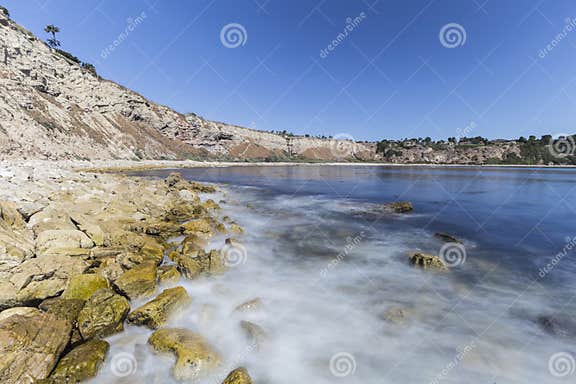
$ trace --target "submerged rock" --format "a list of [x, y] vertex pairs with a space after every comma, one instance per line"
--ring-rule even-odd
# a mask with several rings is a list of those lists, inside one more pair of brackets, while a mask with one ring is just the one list
[[62, 295], [62, 298], [67, 299], [79, 299], [84, 301], [89, 299], [95, 292], [102, 288], [110, 288], [108, 280], [100, 275], [94, 274], [84, 274], [75, 276], [71, 279], [67, 288]]
[[137, 266], [130, 270], [122, 274], [119, 278], [115, 280], [114, 284], [120, 292], [132, 300], [141, 297], [149, 297], [155, 293], [157, 284], [157, 268], [155, 264], [148, 263]]
[[199, 276], [203, 273], [216, 274], [224, 272], [226, 268], [224, 260], [220, 251], [214, 250], [207, 252], [200, 248], [196, 248], [192, 251], [188, 249], [188, 253], [173, 252], [171, 255], [172, 260], [177, 264], [178, 268], [185, 277], [189, 279], [193, 279]]
[[104, 362], [110, 346], [108, 342], [100, 340], [91, 340], [74, 348], [59, 361], [55, 369], [47, 380], [41, 382], [46, 384], [77, 383], [95, 377]]
[[240, 367], [231, 372], [226, 378], [222, 384], [252, 384], [252, 380], [246, 369], [242, 367]]
[[249, 312], [258, 310], [262, 309], [263, 305], [262, 300], [259, 298], [254, 298], [237, 306], [234, 310], [234, 311], [239, 312]]
[[446, 265], [439, 256], [432, 255], [423, 253], [415, 253], [410, 259], [410, 263], [415, 266], [425, 269], [433, 269], [443, 271], [449, 270]]
[[0, 382], [8, 384], [31, 384], [48, 377], [68, 343], [71, 329], [69, 322], [62, 320], [51, 314], [35, 309], [14, 314], [0, 321]]
[[391, 211], [395, 213], [407, 213], [413, 211], [413, 206], [411, 202], [391, 202], [393, 203], [388, 203], [384, 205], [384, 209]]
[[153, 300], [145, 304], [131, 313], [128, 317], [128, 322], [137, 325], [144, 325], [152, 329], [156, 329], [163, 325], [174, 312], [190, 303], [191, 299], [186, 290], [182, 287], [176, 287], [164, 291]]
[[250, 343], [258, 350], [262, 347], [265, 342], [267, 338], [267, 335], [263, 328], [256, 324], [248, 321], [241, 321], [240, 326], [243, 330]]
[[408, 319], [408, 311], [401, 307], [393, 307], [386, 310], [383, 315], [384, 320], [390, 323], [397, 325], [402, 325], [406, 323]]
[[462, 241], [461, 241], [454, 237], [448, 234], [444, 233], [435, 233], [435, 237], [440, 240], [447, 243], [455, 243], [462, 244]]
[[148, 342], [156, 352], [165, 353], [169, 352], [176, 355], [176, 362], [173, 368], [172, 372], [175, 378], [179, 380], [196, 380], [209, 374], [215, 370], [220, 364], [221, 360], [220, 356], [216, 353], [200, 335], [186, 329], [178, 328], [166, 328], [155, 331], [150, 337]]
[[78, 327], [83, 339], [101, 338], [109, 336], [123, 330], [123, 322], [131, 309], [128, 300], [110, 289], [104, 288], [99, 290], [90, 297], [81, 311], [78, 317]]

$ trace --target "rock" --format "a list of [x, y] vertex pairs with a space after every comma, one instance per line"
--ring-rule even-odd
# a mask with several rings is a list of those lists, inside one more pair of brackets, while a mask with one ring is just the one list
[[77, 383], [81, 382], [96, 376], [100, 368], [104, 362], [110, 346], [108, 342], [100, 340], [92, 340], [75, 347], [59, 361], [55, 369], [50, 376], [45, 382], [46, 384]]
[[94, 242], [84, 233], [78, 230], [48, 230], [39, 234], [36, 242], [37, 252], [41, 254], [52, 248], [90, 248], [94, 247]]
[[198, 219], [190, 221], [182, 225], [184, 230], [184, 234], [189, 235], [196, 235], [205, 237], [209, 237], [213, 236], [213, 231], [212, 226], [209, 220], [205, 218], [201, 218], [203, 219]]
[[111, 289], [103, 288], [94, 293], [88, 300], [78, 316], [78, 327], [83, 339], [103, 338], [119, 332], [123, 330], [123, 323], [130, 310], [129, 302], [123, 297], [115, 293]]
[[58, 318], [64, 320], [68, 321], [74, 325], [75, 325], [80, 312], [84, 306], [86, 300], [78, 299], [65, 299], [61, 297], [56, 298], [48, 299], [39, 304], [39, 308], [44, 311], [52, 314]]
[[180, 173], [176, 172], [171, 172], [165, 181], [169, 188], [170, 187], [174, 187], [178, 184], [182, 183], [186, 183], [186, 180], [183, 179]]
[[433, 269], [443, 271], [449, 270], [445, 264], [440, 257], [432, 255], [421, 253], [415, 253], [410, 259], [410, 263], [415, 266], [425, 269]]
[[576, 339], [576, 321], [571, 318], [571, 317], [563, 315], [556, 315], [552, 316], [548, 315], [541, 315], [536, 318], [536, 322], [540, 327], [544, 331], [550, 335], [562, 338], [571, 339]]
[[140, 250], [140, 253], [143, 255], [144, 259], [158, 265], [163, 261], [164, 257], [164, 247], [159, 243], [150, 237], [146, 237], [144, 240]]
[[384, 205], [384, 209], [389, 210], [395, 213], [407, 213], [413, 211], [413, 206], [411, 202], [391, 202], [393, 203], [388, 203]]
[[261, 348], [267, 339], [267, 335], [265, 331], [258, 325], [254, 323], [247, 321], [241, 321], [240, 326], [245, 333], [251, 345], [254, 345], [257, 350]]
[[186, 329], [178, 328], [166, 328], [155, 331], [150, 337], [148, 342], [156, 352], [165, 353], [170, 352], [176, 354], [176, 362], [172, 371], [174, 377], [179, 380], [196, 380], [209, 374], [218, 368], [221, 362], [221, 358], [208, 344], [200, 335]]
[[253, 382], [246, 369], [242, 367], [240, 367], [231, 372], [226, 378], [222, 384], [252, 384]]
[[156, 290], [157, 280], [156, 276], [157, 268], [155, 264], [148, 263], [140, 265], [122, 274], [114, 283], [114, 284], [120, 292], [132, 300], [141, 297], [148, 297], [154, 294]]
[[143, 325], [153, 329], [157, 329], [165, 323], [173, 313], [190, 303], [191, 299], [186, 290], [182, 287], [175, 287], [164, 291], [154, 299], [135, 310], [128, 316], [128, 322], [137, 325]]
[[16, 204], [10, 202], [4, 201], [0, 201], [0, 220], [3, 220], [6, 224], [15, 229], [25, 229], [26, 224], [22, 215], [18, 212]]
[[240, 235], [244, 233], [244, 229], [239, 225], [236, 223], [232, 222], [229, 227], [230, 232], [233, 233], [238, 234]]
[[462, 241], [461, 241], [454, 237], [448, 234], [442, 233], [435, 233], [435, 237], [440, 240], [447, 243], [457, 243], [462, 244]]
[[46, 207], [45, 209], [31, 216], [28, 222], [28, 227], [32, 228], [35, 234], [38, 235], [45, 231], [54, 230], [78, 230], [67, 213], [52, 207]]
[[41, 301], [45, 299], [57, 296], [65, 290], [71, 277], [75, 275], [81, 274], [88, 268], [88, 264], [84, 261], [78, 258], [59, 255], [47, 258], [34, 258], [26, 261], [10, 271], [10, 275], [4, 279], [0, 281], [0, 310], [14, 306], [31, 304], [36, 305]]
[[67, 299], [78, 299], [86, 301], [97, 291], [102, 288], [110, 288], [108, 280], [100, 275], [94, 274], [84, 274], [72, 277], [67, 288], [62, 295], [62, 298]]
[[158, 267], [157, 273], [157, 277], [160, 284], [176, 283], [181, 280], [181, 275], [176, 266], [174, 265], [165, 265]]
[[234, 309], [234, 311], [239, 312], [249, 312], [256, 311], [262, 309], [263, 305], [262, 300], [259, 298], [255, 298], [239, 305]]
[[393, 307], [388, 309], [387, 309], [383, 315], [384, 319], [388, 322], [397, 325], [401, 325], [405, 323], [406, 323], [407, 319], [408, 313], [404, 308], [398, 307]]
[[193, 252], [189, 252], [185, 254], [174, 252], [171, 255], [172, 260], [176, 263], [183, 276], [189, 279], [193, 279], [204, 273], [212, 274], [216, 274], [224, 272], [226, 268], [221, 252], [216, 250], [212, 250], [207, 253], [202, 249], [198, 249]]
[[36, 314], [37, 313], [37, 309], [33, 307], [17, 307], [13, 308], [7, 309], [1, 312], [0, 313], [0, 322], [3, 320], [8, 318], [14, 315], [18, 315], [26, 317], [32, 314]]
[[0, 321], [0, 382], [7, 384], [32, 384], [47, 377], [55, 366], [59, 357], [66, 347], [70, 336], [71, 326], [67, 321], [56, 318], [54, 315], [36, 309], [25, 313], [15, 314]]
[[208, 211], [211, 210], [220, 210], [221, 208], [214, 200], [210, 199], [207, 199], [202, 205], [203, 208]]

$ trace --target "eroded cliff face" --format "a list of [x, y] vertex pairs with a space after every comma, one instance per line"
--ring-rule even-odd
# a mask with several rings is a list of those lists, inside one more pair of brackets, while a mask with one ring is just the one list
[[0, 11], [0, 158], [94, 159], [183, 158], [199, 154], [197, 149], [163, 135], [161, 131], [185, 129], [190, 130], [189, 124], [183, 116], [168, 108], [152, 103], [143, 97], [112, 82], [100, 79], [52, 50], [32, 34], [7, 18]]

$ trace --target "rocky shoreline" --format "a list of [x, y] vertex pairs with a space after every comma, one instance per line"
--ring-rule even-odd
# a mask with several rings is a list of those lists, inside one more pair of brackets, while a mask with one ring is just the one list
[[[109, 162], [105, 164], [30, 162], [2, 163], [0, 175], [3, 187], [0, 193], [0, 381], [4, 383], [47, 383], [80, 382], [96, 376], [105, 363], [110, 346], [105, 338], [123, 331], [125, 323], [150, 329], [149, 345], [156, 353], [176, 355], [172, 374], [178, 380], [194, 380], [217, 372], [222, 359], [202, 336], [188, 329], [165, 327], [171, 316], [189, 304], [192, 299], [179, 283], [183, 279], [227, 273], [226, 248], [240, 246], [242, 228], [224, 213], [211, 196], [217, 192], [215, 187], [187, 181], [174, 172], [165, 180], [154, 180], [108, 173], [97, 173], [87, 168], [135, 168], [127, 162]], [[252, 383], [248, 372], [240, 367], [229, 374], [224, 383]], [[228, 237], [226, 244], [221, 249], [208, 249], [210, 239], [217, 234]], [[146, 304], [138, 307], [133, 304], [137, 300]], [[161, 163], [150, 163], [143, 166], [156, 167]]]

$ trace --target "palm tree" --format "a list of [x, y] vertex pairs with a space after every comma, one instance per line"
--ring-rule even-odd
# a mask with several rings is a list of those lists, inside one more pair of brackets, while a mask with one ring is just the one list
[[48, 33], [52, 34], [52, 38], [47, 40], [49, 46], [53, 48], [55, 48], [61, 45], [60, 41], [56, 39], [56, 33], [60, 33], [60, 29], [56, 26], [51, 24], [45, 27], [45, 32]]

